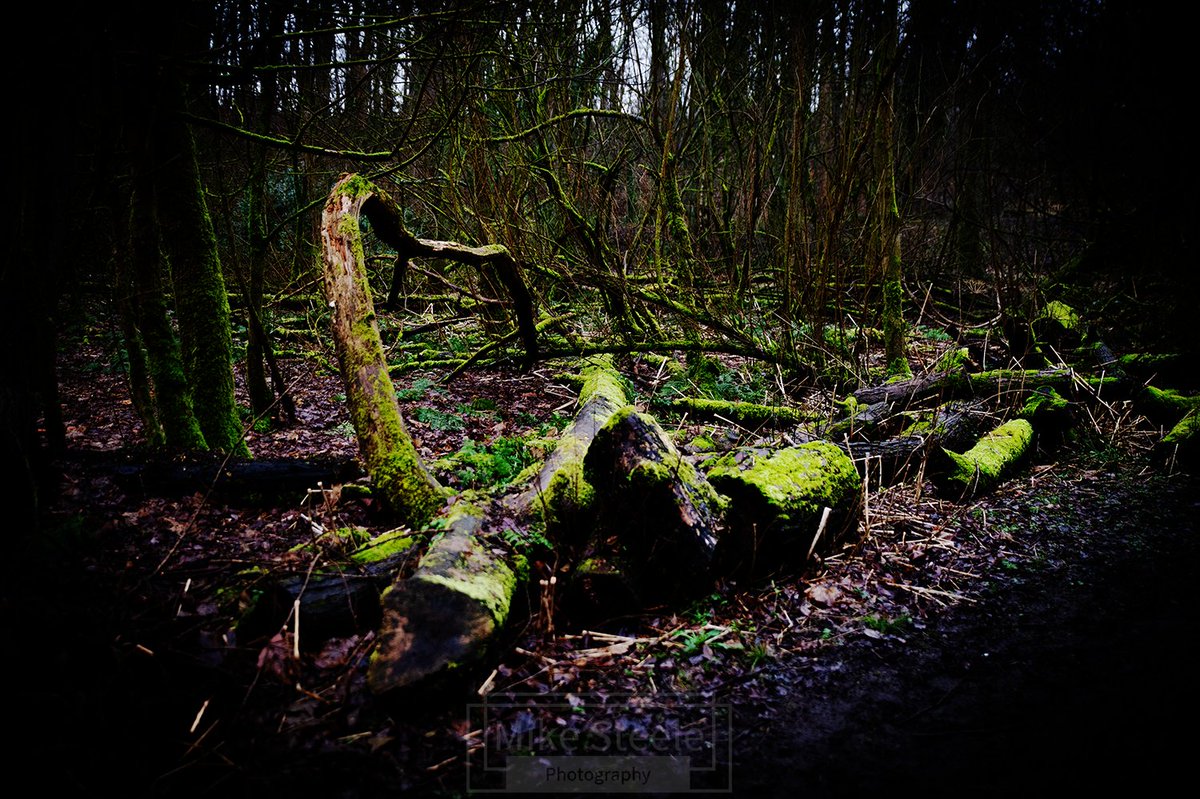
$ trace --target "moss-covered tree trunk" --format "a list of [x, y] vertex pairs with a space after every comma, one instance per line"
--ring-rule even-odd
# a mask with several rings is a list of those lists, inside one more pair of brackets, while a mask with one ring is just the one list
[[1010, 474], [1028, 453], [1032, 444], [1034, 432], [1031, 423], [1024, 419], [1014, 419], [999, 426], [979, 440], [974, 447], [962, 454], [945, 450], [953, 465], [943, 478], [944, 484], [965, 494], [981, 493], [989, 490]]
[[167, 305], [163, 287], [165, 267], [161, 258], [155, 210], [150, 197], [152, 192], [139, 167], [134, 170], [136, 187], [131, 202], [129, 248], [128, 258], [132, 261], [132, 281], [138, 298], [135, 307], [137, 327], [146, 351], [149, 373], [154, 385], [155, 404], [165, 443], [170, 447], [185, 450], [201, 450], [206, 448], [206, 442], [193, 411], [192, 401], [184, 371], [179, 342], [167, 316]]
[[334, 188], [322, 216], [325, 292], [331, 307], [334, 340], [351, 417], [364, 461], [383, 503], [402, 520], [415, 527], [425, 524], [445, 502], [446, 494], [421, 461], [402, 417], [385, 359], [368, 282], [360, 221], [363, 205], [373, 196], [374, 186], [351, 176], [339, 182]]
[[[722, 544], [719, 558], [728, 570], [767, 574], [783, 567], [801, 565], [818, 548], [826, 550], [837, 534], [856, 514], [860, 480], [853, 461], [836, 446], [828, 442], [813, 442], [765, 455], [747, 451], [727, 456], [716, 462], [707, 474], [712, 485], [732, 499], [729, 510], [730, 529]], [[838, 516], [831, 522], [824, 514], [825, 507]]]
[[[230, 310], [215, 235], [201, 183], [192, 133], [179, 114], [160, 112], [156, 143], [160, 152], [170, 155], [160, 159], [156, 177], [156, 196], [164, 246], [171, 261], [183, 359], [197, 421], [210, 449], [242, 456], [250, 455], [243, 436], [234, 396]], [[164, 89], [179, 100], [168, 108], [182, 110], [182, 84]]]

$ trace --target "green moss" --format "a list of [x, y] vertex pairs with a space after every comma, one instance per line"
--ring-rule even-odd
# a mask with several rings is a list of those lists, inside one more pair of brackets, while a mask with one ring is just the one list
[[1025, 403], [1020, 413], [1021, 417], [1028, 420], [1038, 422], [1063, 414], [1068, 410], [1070, 403], [1050, 387], [1043, 387], [1032, 394]]
[[828, 442], [813, 442], [797, 447], [779, 450], [769, 457], [755, 458], [751, 467], [742, 471], [732, 458], [720, 460], [708, 474], [709, 480], [719, 489], [728, 493], [736, 486], [751, 486], [780, 519], [818, 514], [823, 507], [839, 507], [858, 490], [859, 477], [852, 461], [840, 448]]
[[1040, 320], [1047, 320], [1057, 324], [1064, 330], [1076, 330], [1080, 324], [1080, 319], [1074, 310], [1063, 302], [1055, 300], [1047, 303], [1038, 318]]
[[596, 398], [603, 397], [608, 399], [618, 406], [626, 404], [626, 393], [620, 377], [613, 366], [611, 357], [606, 355], [593, 358], [589, 364], [582, 369], [581, 374], [583, 382], [579, 397], [579, 404], [584, 405]]
[[943, 449], [953, 465], [945, 478], [948, 483], [966, 490], [985, 491], [991, 488], [1014, 469], [1028, 451], [1033, 438], [1033, 428], [1026, 419], [1015, 419], [1001, 425], [984, 437], [970, 450], [960, 455]]
[[486, 570], [472, 571], [468, 577], [434, 573], [419, 573], [411, 579], [442, 586], [475, 600], [485, 607], [498, 627], [502, 626], [507, 619], [511, 606], [511, 602], [517, 581], [517, 573], [502, 561], [497, 560], [492, 562]]
[[1200, 434], [1200, 411], [1193, 411], [1173, 427], [1168, 434], [1164, 437], [1163, 442], [1168, 445], [1193, 446]]
[[716, 443], [711, 436], [705, 434], [701, 434], [694, 437], [689, 444], [692, 451], [697, 452], [712, 452], [716, 450]]
[[1140, 412], [1159, 424], [1174, 424], [1186, 415], [1196, 409], [1200, 408], [1200, 396], [1186, 396], [1173, 389], [1163, 390], [1147, 385], [1137, 396], [1137, 405]]
[[380, 562], [409, 551], [420, 541], [419, 537], [413, 535], [411, 531], [403, 528], [384, 533], [370, 541], [351, 554], [351, 560], [362, 565], [366, 565]]
[[814, 415], [795, 408], [783, 406], [771, 406], [746, 402], [718, 400], [699, 398], [686, 398], [673, 401], [670, 405], [673, 409], [708, 417], [724, 416], [743, 424], [750, 424], [758, 426], [771, 423], [798, 424], [814, 420]]
[[949, 350], [941, 356], [934, 367], [934, 372], [949, 372], [967, 369], [971, 366], [971, 361], [968, 348], [963, 347], [955, 349]]

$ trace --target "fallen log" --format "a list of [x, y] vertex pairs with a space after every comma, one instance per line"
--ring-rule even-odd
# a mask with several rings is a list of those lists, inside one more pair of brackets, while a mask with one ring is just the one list
[[744, 426], [792, 426], [809, 422], [818, 421], [824, 417], [800, 409], [787, 406], [771, 406], [745, 402], [739, 402], [689, 397], [685, 397], [661, 403], [663, 407], [702, 419], [719, 419], [730, 420]]
[[1200, 396], [1186, 396], [1173, 389], [1163, 390], [1150, 386], [1145, 386], [1135, 397], [1135, 408], [1153, 422], [1168, 427], [1173, 426], [1190, 413], [1200, 408]]
[[1200, 410], [1193, 410], [1170, 430], [1161, 443], [1167, 449], [1174, 461], [1190, 468], [1200, 461]]
[[[524, 557], [510, 554], [485, 528], [487, 509], [460, 497], [439, 520], [447, 532], [435, 540], [411, 577], [397, 580], [384, 595], [381, 631], [368, 674], [369, 687], [378, 695], [445, 677], [482, 659], [508, 616], [517, 587], [525, 578]], [[563, 534], [570, 521], [580, 521], [591, 502], [592, 490], [583, 475], [583, 458], [596, 434], [624, 403], [624, 392], [609, 359], [597, 359], [585, 368], [580, 410], [554, 452], [531, 482], [496, 502], [517, 525], [532, 525], [544, 520], [548, 529]]]
[[559, 437], [556, 447], [534, 479], [501, 502], [515, 515], [524, 515], [535, 510], [545, 522], [547, 535], [565, 539], [566, 543], [578, 543], [587, 536], [583, 517], [590, 511], [593, 491], [584, 476], [584, 457], [597, 433], [627, 401], [622, 384], [609, 355], [603, 355], [591, 359], [581, 372], [580, 407], [571, 423]]
[[956, 490], [965, 496], [986, 492], [995, 486], [1015, 469], [1028, 453], [1033, 440], [1033, 428], [1029, 421], [1022, 419], [1013, 419], [999, 426], [985, 436], [965, 453], [959, 454], [949, 450], [943, 450], [952, 463], [952, 467], [941, 477], [942, 484], [949, 489]]
[[[245, 587], [259, 595], [240, 617], [237, 628], [240, 635], [272, 634], [278, 631], [293, 612], [298, 600], [304, 645], [323, 641], [331, 637], [348, 635], [377, 625], [380, 619], [380, 594], [400, 572], [407, 572], [422, 539], [406, 529], [400, 528], [380, 535], [362, 545], [345, 557], [326, 564], [317, 570], [280, 575], [267, 573], [260, 569], [250, 570], [247, 574], [253, 581]], [[322, 549], [319, 539], [300, 548], [311, 550]]]
[[442, 536], [431, 545], [411, 577], [395, 582], [382, 596], [382, 619], [379, 637], [368, 667], [368, 685], [375, 694], [382, 694], [472, 665], [485, 655], [497, 632], [507, 619], [519, 578], [520, 564], [511, 567], [503, 554], [498, 554], [481, 536], [485, 515], [482, 508], [459, 497], [442, 518], [447, 526]]
[[[723, 570], [760, 574], [802, 565], [815, 550], [825, 551], [856, 515], [860, 478], [850, 458], [833, 444], [826, 442], [813, 442], [764, 456], [751, 451], [742, 451], [719, 459], [708, 472], [709, 479], [716, 489], [730, 498], [729, 512], [730, 528], [722, 540], [719, 558]], [[832, 518], [824, 518], [826, 508], [830, 509]]]
[[1071, 369], [1054, 369], [1050, 370], [994, 370], [969, 374], [958, 372], [935, 373], [889, 384], [859, 389], [853, 396], [860, 403], [888, 402], [895, 410], [902, 410], [930, 397], [941, 395], [945, 398], [985, 398], [1012, 395], [1015, 401], [1028, 392], [1043, 388], [1053, 388], [1059, 391], [1070, 391], [1075, 384], [1076, 378]]
[[653, 418], [628, 407], [618, 410], [596, 436], [584, 459], [585, 476], [596, 490], [599, 534], [593, 542], [593, 554], [607, 555], [617, 562], [642, 598], [648, 601], [669, 601], [680, 598], [706, 582], [717, 541], [721, 504], [717, 493], [700, 472], [685, 459]]

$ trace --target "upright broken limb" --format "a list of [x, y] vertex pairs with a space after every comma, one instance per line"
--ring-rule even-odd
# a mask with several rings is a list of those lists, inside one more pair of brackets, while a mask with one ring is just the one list
[[403, 521], [415, 527], [425, 524], [445, 502], [446, 494], [421, 461], [403, 421], [385, 359], [368, 283], [359, 217], [365, 203], [375, 196], [369, 183], [346, 178], [336, 186], [324, 210], [322, 221], [325, 291], [331, 307], [334, 339], [351, 417], [364, 461], [383, 503]]

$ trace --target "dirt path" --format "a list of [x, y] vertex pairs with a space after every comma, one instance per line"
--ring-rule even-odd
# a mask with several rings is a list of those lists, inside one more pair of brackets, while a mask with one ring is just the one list
[[1049, 566], [995, 583], [983, 603], [956, 608], [905, 642], [862, 639], [812, 660], [789, 665], [792, 690], [781, 713], [739, 742], [734, 784], [739, 795], [807, 796], [918, 795], [977, 796], [1048, 795], [1087, 787], [1136, 790], [1140, 795], [1186, 783], [1194, 751], [1196, 710], [1194, 642], [1200, 627], [1196, 607], [1199, 502], [1195, 480], [1179, 479], [1154, 492], [1113, 476], [1099, 486], [1114, 502], [1072, 508], [1062, 530], [1053, 531]]

